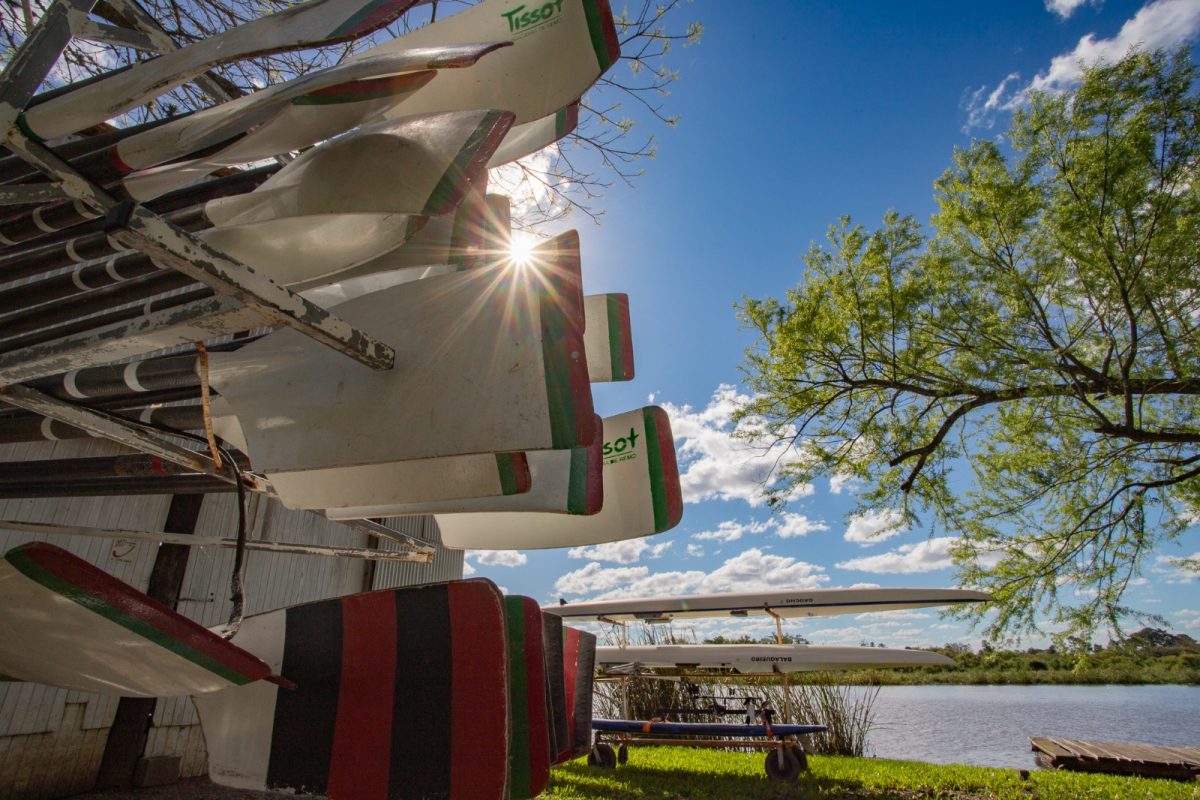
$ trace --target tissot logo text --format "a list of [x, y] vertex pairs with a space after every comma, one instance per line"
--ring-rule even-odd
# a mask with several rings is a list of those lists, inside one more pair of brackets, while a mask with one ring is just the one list
[[618, 438], [612, 441], [603, 442], [602, 457], [607, 465], [632, 459], [637, 457], [635, 450], [639, 436], [635, 429], [631, 427], [628, 436]]
[[509, 32], [513, 33], [531, 28], [549, 21], [561, 13], [564, 0], [553, 0], [540, 5], [529, 6], [524, 4], [501, 14], [507, 21], [509, 26]]

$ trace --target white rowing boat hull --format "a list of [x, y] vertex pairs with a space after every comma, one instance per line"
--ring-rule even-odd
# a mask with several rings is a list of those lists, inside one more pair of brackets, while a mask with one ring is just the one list
[[849, 646], [735, 644], [731, 645], [658, 645], [596, 648], [596, 663], [602, 668], [631, 664], [649, 668], [684, 668], [733, 669], [741, 673], [790, 672], [871, 668], [954, 665], [953, 659], [931, 651]]
[[989, 600], [991, 595], [977, 591], [958, 589], [869, 589], [783, 590], [765, 592], [712, 594], [677, 597], [591, 601], [547, 606], [543, 610], [573, 621], [595, 620], [664, 622], [674, 619], [730, 616], [739, 617], [767, 614], [767, 609], [784, 618], [811, 617], [954, 605]]

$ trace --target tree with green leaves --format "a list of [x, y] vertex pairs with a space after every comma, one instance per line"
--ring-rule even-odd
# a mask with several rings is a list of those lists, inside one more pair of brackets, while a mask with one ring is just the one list
[[997, 639], [1046, 628], [1077, 636], [1106, 625], [1116, 628], [1131, 613], [1122, 596], [1161, 544], [1181, 541], [1200, 516], [1200, 100], [1195, 89], [1197, 69], [1185, 48], [1175, 53], [1132, 53], [1117, 64], [1091, 66], [1071, 94], [1031, 93], [1003, 141], [980, 141], [954, 153], [951, 166], [935, 184], [938, 209], [927, 232], [913, 217], [890, 213], [874, 232], [843, 219], [830, 229], [827, 245], [809, 248], [802, 282], [780, 299], [743, 299], [738, 315], [758, 336], [742, 367], [756, 398], [740, 411], [752, 439], [793, 441], [799, 455], [773, 490], [780, 502], [790, 487], [822, 476], [858, 479], [860, 508], [899, 508], [898, 525], [925, 520], [957, 537], [951, 551], [961, 583], [993, 592], [994, 604], [961, 612]]

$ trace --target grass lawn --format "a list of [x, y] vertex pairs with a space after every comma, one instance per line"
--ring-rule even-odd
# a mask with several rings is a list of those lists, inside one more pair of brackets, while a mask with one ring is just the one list
[[874, 800], [1026, 800], [1068, 798], [1134, 800], [1166, 798], [1200, 800], [1200, 783], [1192, 783], [1051, 771], [1032, 771], [1025, 781], [1013, 770], [830, 756], [809, 756], [810, 771], [793, 784], [769, 781], [763, 769], [765, 754], [667, 747], [630, 748], [628, 763], [610, 771], [588, 766], [583, 758], [553, 769], [549, 788], [539, 797], [569, 800], [758, 800], [822, 798], [870, 798]]

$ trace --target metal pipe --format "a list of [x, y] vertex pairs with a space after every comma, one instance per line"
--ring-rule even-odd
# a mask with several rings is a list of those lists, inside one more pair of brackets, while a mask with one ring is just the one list
[[95, 289], [104, 288], [162, 271], [148, 256], [134, 251], [129, 251], [103, 262], [78, 265], [69, 272], [51, 276], [17, 286], [0, 292], [0, 314], [14, 313], [27, 308], [34, 314], [36, 306], [80, 295]]
[[194, 352], [121, 364], [85, 368], [28, 382], [31, 387], [60, 398], [82, 400], [199, 386], [199, 378], [196, 369], [197, 357]]
[[189, 475], [164, 478], [121, 478], [67, 482], [47, 482], [40, 485], [26, 484], [0, 484], [0, 499], [71, 497], [126, 496], [177, 494], [201, 494], [234, 492], [237, 488], [232, 484], [206, 476]]
[[[193, 113], [189, 112], [171, 118], [154, 120], [127, 128], [119, 128], [59, 144], [50, 148], [61, 158], [70, 162], [82, 162], [91, 154], [105, 149], [130, 136], [138, 134]], [[48, 180], [47, 176], [19, 157], [11, 155], [0, 159], [0, 183], [28, 183]], [[51, 98], [56, 94], [73, 91], [95, 80], [100, 80], [128, 68], [126, 67], [36, 95], [31, 101], [30, 107]]]
[[[19, 416], [7, 416], [0, 419], [0, 444], [23, 442], [67, 440], [93, 437], [97, 435], [75, 426], [39, 415], [27, 414]], [[151, 409], [138, 409], [128, 413], [118, 413], [119, 416], [182, 431], [200, 431], [203, 427], [203, 417], [199, 406], [179, 406]]]
[[114, 307], [127, 305], [178, 289], [194, 285], [194, 281], [188, 276], [169, 270], [158, 270], [150, 274], [111, 286], [82, 293], [69, 301], [45, 304], [0, 318], [0, 330], [4, 339], [42, 329], [47, 327], [71, 322]]
[[[49, 206], [41, 206], [34, 211], [0, 223], [0, 243], [9, 246], [40, 246], [53, 242], [60, 242], [80, 234], [75, 227], [99, 216], [78, 200]], [[252, 190], [280, 169], [279, 165], [270, 165], [256, 169], [245, 171], [195, 184], [163, 195], [146, 203], [145, 207], [158, 215], [193, 206], [215, 198], [245, 193]]]
[[38, 330], [23, 336], [0, 340], [0, 354], [6, 354], [87, 331], [96, 330], [109, 325], [133, 319], [159, 311], [185, 305], [213, 297], [216, 293], [206, 287], [197, 288], [180, 294], [154, 300], [140, 306], [133, 306]]
[[[98, 479], [172, 477], [198, 474], [193, 471], [155, 456], [137, 454], [106, 457], [43, 460], [0, 463], [0, 484], [10, 485], [23, 484], [45, 484], [48, 480], [59, 481], [94, 480]], [[249, 469], [249, 459], [243, 454], [234, 455], [242, 469]]]
[[[107, 231], [98, 229], [74, 237], [62, 242], [56, 242], [27, 249], [0, 259], [0, 281], [7, 282], [57, 270], [75, 264], [88, 262], [128, 252], [124, 247], [111, 238]], [[194, 232], [210, 227], [202, 206], [194, 206], [166, 215], [167, 219], [182, 229]]]

